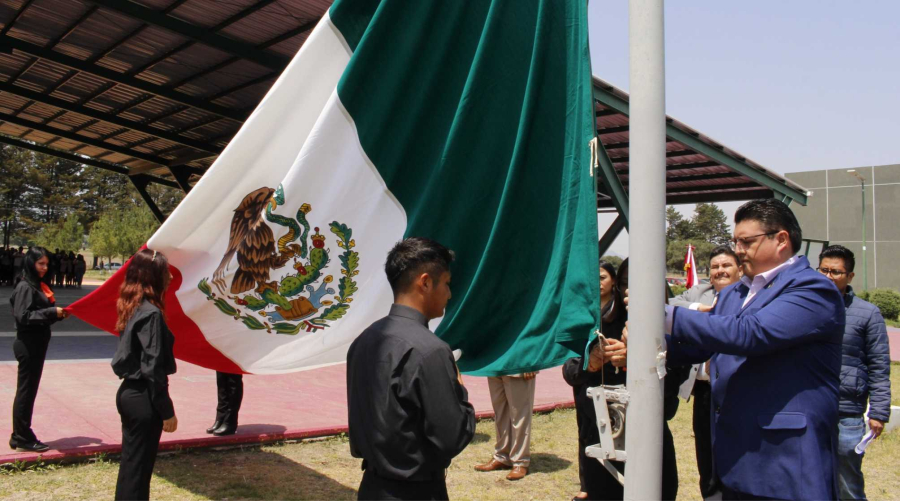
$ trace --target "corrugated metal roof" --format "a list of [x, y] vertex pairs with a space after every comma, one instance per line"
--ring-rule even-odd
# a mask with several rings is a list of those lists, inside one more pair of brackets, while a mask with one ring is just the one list
[[[254, 109], [330, 5], [331, 0], [91, 0], [0, 0], [0, 133], [4, 142], [24, 140], [94, 158], [94, 165], [145, 176], [169, 186], [187, 188], [206, 170]], [[677, 121], [670, 119], [668, 125], [690, 136], [682, 141], [671, 140], [667, 145], [667, 188], [671, 201], [698, 201], [769, 195], [782, 186], [805, 204], [805, 190]], [[627, 94], [595, 78], [596, 113], [598, 133], [623, 184], [628, 184], [628, 139]], [[691, 148], [691, 137], [716, 151], [709, 155]], [[597, 202], [602, 208], [612, 203], [602, 194]]]

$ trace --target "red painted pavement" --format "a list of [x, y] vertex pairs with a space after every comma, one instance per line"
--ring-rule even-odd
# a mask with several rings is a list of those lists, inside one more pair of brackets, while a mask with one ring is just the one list
[[890, 360], [896, 362], [900, 362], [900, 329], [889, 327], [887, 327], [890, 347]]
[[[170, 391], [179, 421], [178, 430], [172, 434], [163, 434], [160, 450], [165, 450], [277, 441], [338, 434], [347, 431], [345, 368], [343, 364], [310, 371], [274, 376], [244, 376], [245, 392], [237, 434], [229, 437], [215, 437], [204, 433], [215, 417], [216, 389], [215, 372], [178, 360], [178, 372], [170, 378]], [[107, 362], [49, 363], [45, 366], [34, 414], [33, 427], [37, 436], [52, 448], [41, 456], [44, 461], [54, 461], [106, 453], [118, 453], [121, 447], [121, 422], [115, 406], [115, 395], [120, 383]], [[6, 442], [11, 432], [10, 412], [15, 391], [16, 364], [0, 365], [0, 408], [7, 411], [0, 430], [0, 464], [15, 461], [32, 461], [38, 459], [38, 454], [10, 451]], [[535, 410], [546, 410], [573, 405], [572, 390], [562, 379], [560, 367], [540, 372], [536, 384]], [[479, 417], [491, 416], [492, 412], [486, 378], [466, 377], [464, 381]]]

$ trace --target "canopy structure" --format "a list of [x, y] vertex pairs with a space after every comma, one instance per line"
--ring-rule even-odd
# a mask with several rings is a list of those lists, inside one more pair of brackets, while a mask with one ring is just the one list
[[[794, 201], [806, 206], [808, 193], [799, 185], [767, 169], [667, 115], [666, 120], [666, 205], [735, 201], [776, 197], [789, 204]], [[619, 215], [600, 240], [601, 253], [606, 251], [621, 231], [628, 226], [629, 140], [629, 97], [627, 93], [594, 76], [594, 99], [598, 144], [596, 153], [598, 161], [598, 210], [614, 209]]]
[[[222, 151], [302, 45], [307, 36], [331, 4], [329, 0], [89, 0], [9, 0], [0, 4], [0, 142], [38, 151], [127, 175], [159, 220], [165, 217], [146, 192], [147, 184], [154, 183], [188, 191]], [[673, 119], [667, 119], [667, 204], [739, 200], [773, 196], [806, 204], [806, 190]], [[598, 207], [620, 210], [619, 230], [627, 224], [628, 146], [628, 95], [596, 77], [594, 87], [600, 165]]]

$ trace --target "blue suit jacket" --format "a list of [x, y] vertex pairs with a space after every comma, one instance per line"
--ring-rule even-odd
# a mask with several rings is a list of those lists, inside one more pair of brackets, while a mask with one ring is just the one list
[[711, 356], [712, 414], [714, 463], [717, 474], [727, 488], [762, 497], [784, 499], [836, 499], [834, 455], [836, 446], [842, 341], [845, 319], [845, 310], [840, 293], [831, 281], [811, 268], [805, 256], [783, 270], [742, 309], [742, 305], [749, 291], [747, 286], [739, 282], [723, 290], [713, 311], [709, 314], [676, 307], [668, 349], [670, 364], [699, 363]]

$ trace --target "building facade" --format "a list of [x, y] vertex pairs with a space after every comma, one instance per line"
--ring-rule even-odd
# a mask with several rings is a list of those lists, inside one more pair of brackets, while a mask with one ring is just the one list
[[[888, 287], [900, 290], [900, 209], [900, 164], [790, 173], [784, 175], [789, 179], [796, 182], [811, 192], [807, 206], [791, 205], [802, 227], [804, 238], [822, 240], [842, 245], [853, 251], [856, 257], [856, 275], [852, 284], [856, 290], [864, 289], [863, 234], [863, 180], [865, 185], [865, 226], [866, 254], [869, 289]], [[852, 168], [862, 181], [849, 172]], [[810, 254], [811, 261], [815, 265], [816, 259]]]

